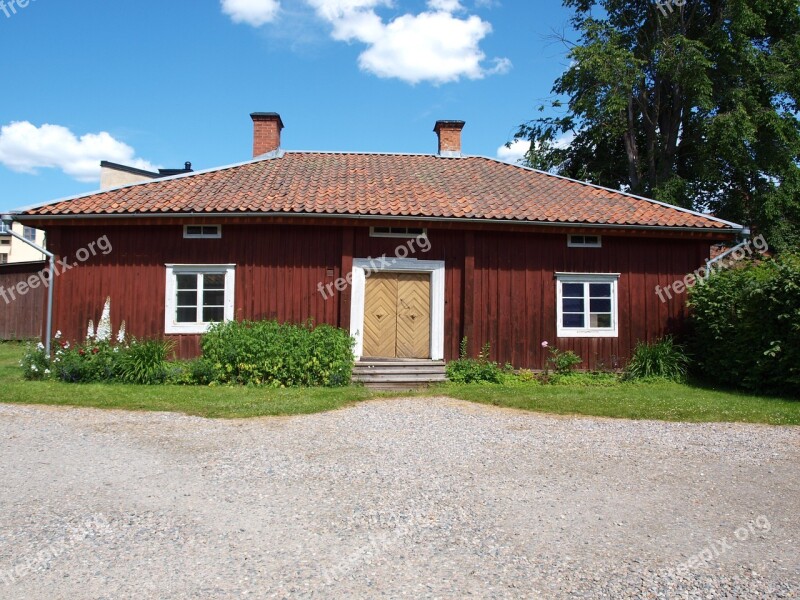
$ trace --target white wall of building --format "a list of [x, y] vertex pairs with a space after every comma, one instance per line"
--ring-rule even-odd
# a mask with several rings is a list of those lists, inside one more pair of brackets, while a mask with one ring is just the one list
[[[0, 263], [18, 263], [40, 261], [47, 259], [44, 255], [20, 240], [6, 234], [4, 226], [0, 223]], [[27, 227], [15, 221], [12, 225], [13, 231], [21, 236], [26, 237], [41, 247], [45, 247], [45, 235], [43, 231]]]

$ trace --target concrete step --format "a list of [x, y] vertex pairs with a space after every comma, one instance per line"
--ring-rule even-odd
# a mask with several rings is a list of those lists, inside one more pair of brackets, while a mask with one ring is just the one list
[[423, 383], [428, 382], [438, 382], [447, 380], [445, 374], [390, 374], [374, 373], [376, 374], [360, 375], [355, 380], [365, 383], [372, 382], [378, 383], [381, 382], [419, 382]]
[[445, 374], [445, 368], [435, 366], [431, 367], [415, 366], [413, 367], [356, 367], [353, 372], [358, 375], [381, 374], [391, 375], [396, 374]]
[[359, 382], [372, 389], [397, 391], [408, 389], [417, 389], [433, 383], [446, 382], [445, 365], [444, 361], [416, 360], [388, 360], [366, 360], [358, 362], [355, 366], [353, 373], [353, 380]]

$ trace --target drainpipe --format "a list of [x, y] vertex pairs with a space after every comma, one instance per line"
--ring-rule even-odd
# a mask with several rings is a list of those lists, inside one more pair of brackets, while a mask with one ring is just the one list
[[744, 241], [721, 254], [713, 259], [707, 261], [704, 279], [708, 279], [712, 271], [712, 265], [722, 260], [739, 249], [749, 245], [751, 242], [750, 237], [750, 230], [746, 228], [742, 232], [742, 236], [744, 237]]
[[55, 258], [54, 254], [14, 232], [12, 231], [13, 217], [4, 213], [0, 219], [5, 225], [10, 235], [47, 256], [49, 260], [48, 295], [45, 339], [44, 343], [46, 355], [50, 358], [51, 354], [52, 324], [53, 302], [53, 292], [55, 273]]

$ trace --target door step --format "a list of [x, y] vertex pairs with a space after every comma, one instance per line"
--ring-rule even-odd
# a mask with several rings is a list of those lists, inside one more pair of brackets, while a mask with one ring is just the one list
[[353, 371], [353, 382], [359, 382], [372, 389], [393, 390], [395, 391], [417, 389], [428, 386], [432, 384], [446, 381], [444, 361], [418, 360], [394, 360], [390, 359], [380, 360], [367, 359], [357, 362]]

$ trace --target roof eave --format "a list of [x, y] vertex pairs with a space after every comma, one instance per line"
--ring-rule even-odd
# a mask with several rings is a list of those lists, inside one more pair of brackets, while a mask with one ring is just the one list
[[589, 229], [661, 231], [708, 233], [718, 233], [724, 235], [743, 233], [744, 227], [733, 224], [727, 228], [651, 225], [549, 221], [542, 221], [515, 219], [485, 219], [470, 217], [436, 217], [420, 215], [391, 215], [369, 214], [326, 213], [276, 212], [220, 212], [216, 213], [192, 212], [188, 213], [100, 213], [84, 214], [34, 215], [14, 213], [16, 221], [45, 221], [49, 220], [64, 221], [74, 220], [131, 219], [165, 218], [186, 219], [201, 218], [205, 219], [224, 218], [290, 218], [347, 219], [371, 221], [381, 220], [388, 221], [421, 221], [447, 223], [462, 223], [504, 225], [520, 225], [569, 228], [585, 228]]

